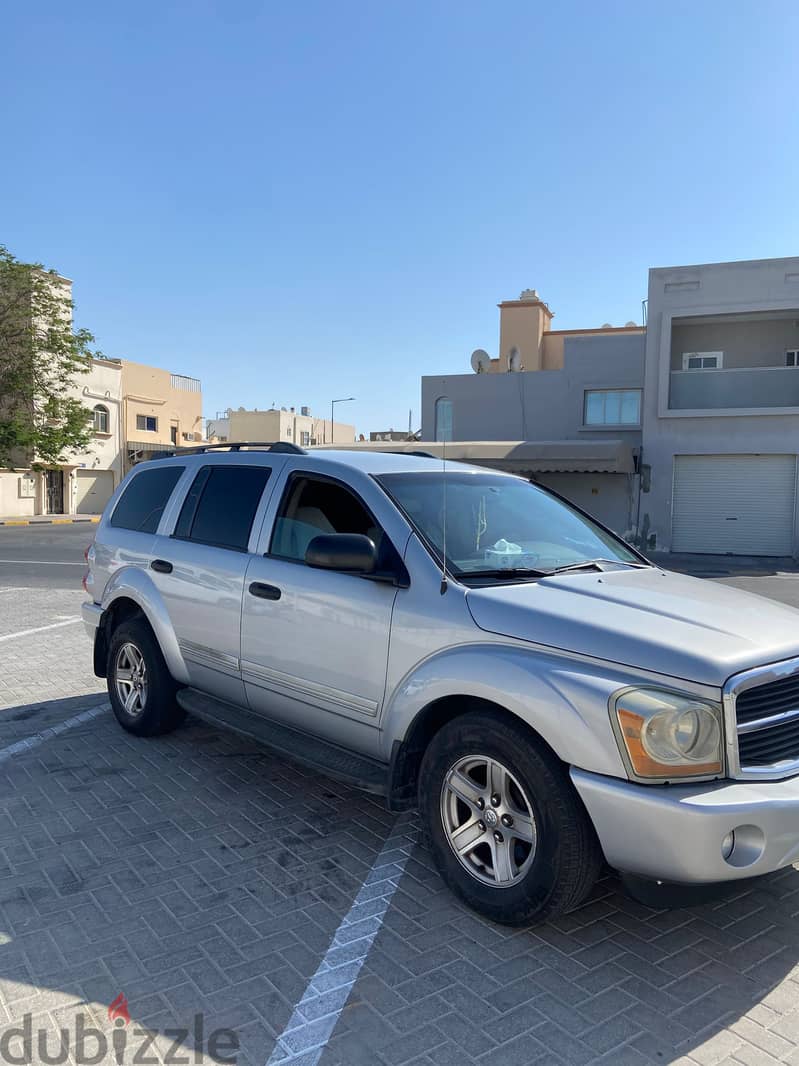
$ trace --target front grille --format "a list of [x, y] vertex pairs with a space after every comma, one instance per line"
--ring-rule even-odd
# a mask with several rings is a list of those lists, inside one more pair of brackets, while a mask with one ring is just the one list
[[743, 771], [750, 767], [769, 767], [777, 764], [799, 760], [799, 673], [744, 690], [736, 697], [736, 718], [738, 729], [739, 762]]

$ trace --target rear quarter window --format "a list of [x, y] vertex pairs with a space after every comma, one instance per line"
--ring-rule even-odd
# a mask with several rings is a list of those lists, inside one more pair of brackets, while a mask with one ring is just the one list
[[109, 523], [113, 527], [148, 533], [155, 533], [164, 510], [185, 468], [181, 466], [167, 466], [138, 472], [128, 484], [114, 510]]

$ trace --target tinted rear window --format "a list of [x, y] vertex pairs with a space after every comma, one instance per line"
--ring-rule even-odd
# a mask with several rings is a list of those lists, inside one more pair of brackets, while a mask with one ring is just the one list
[[200, 470], [187, 495], [175, 529], [175, 536], [235, 550], [246, 550], [255, 514], [270, 473], [270, 468], [233, 465], [206, 466]]
[[117, 504], [110, 521], [111, 526], [149, 533], [155, 533], [166, 505], [175, 487], [185, 468], [181, 466], [167, 466], [148, 470], [143, 470], [132, 478]]

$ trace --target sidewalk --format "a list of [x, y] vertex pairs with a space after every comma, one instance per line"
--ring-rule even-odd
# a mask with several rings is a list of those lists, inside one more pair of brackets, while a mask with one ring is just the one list
[[796, 559], [787, 557], [743, 556], [654, 552], [644, 553], [654, 563], [664, 569], [700, 577], [741, 576], [757, 576], [799, 573], [799, 565]]
[[16, 516], [0, 516], [0, 526], [21, 526], [47, 524], [98, 523], [101, 516], [97, 515], [38, 515], [22, 517]]

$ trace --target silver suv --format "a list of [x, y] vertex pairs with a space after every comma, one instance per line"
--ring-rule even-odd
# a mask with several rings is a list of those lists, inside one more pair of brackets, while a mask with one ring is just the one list
[[94, 644], [94, 670], [107, 678], [113, 711], [124, 728], [138, 735], [161, 734], [177, 727], [187, 711], [261, 740], [291, 758], [384, 797], [392, 809], [418, 807], [442, 877], [468, 904], [495, 921], [518, 924], [541, 920], [576, 906], [588, 893], [604, 860], [625, 874], [680, 883], [722, 882], [772, 871], [799, 859], [799, 654], [799, 613], [759, 597], [661, 570], [578, 509], [546, 489], [510, 475], [408, 455], [328, 451], [310, 452], [279, 443], [210, 448], [138, 465], [125, 480], [106, 509], [90, 551], [84, 619]]

